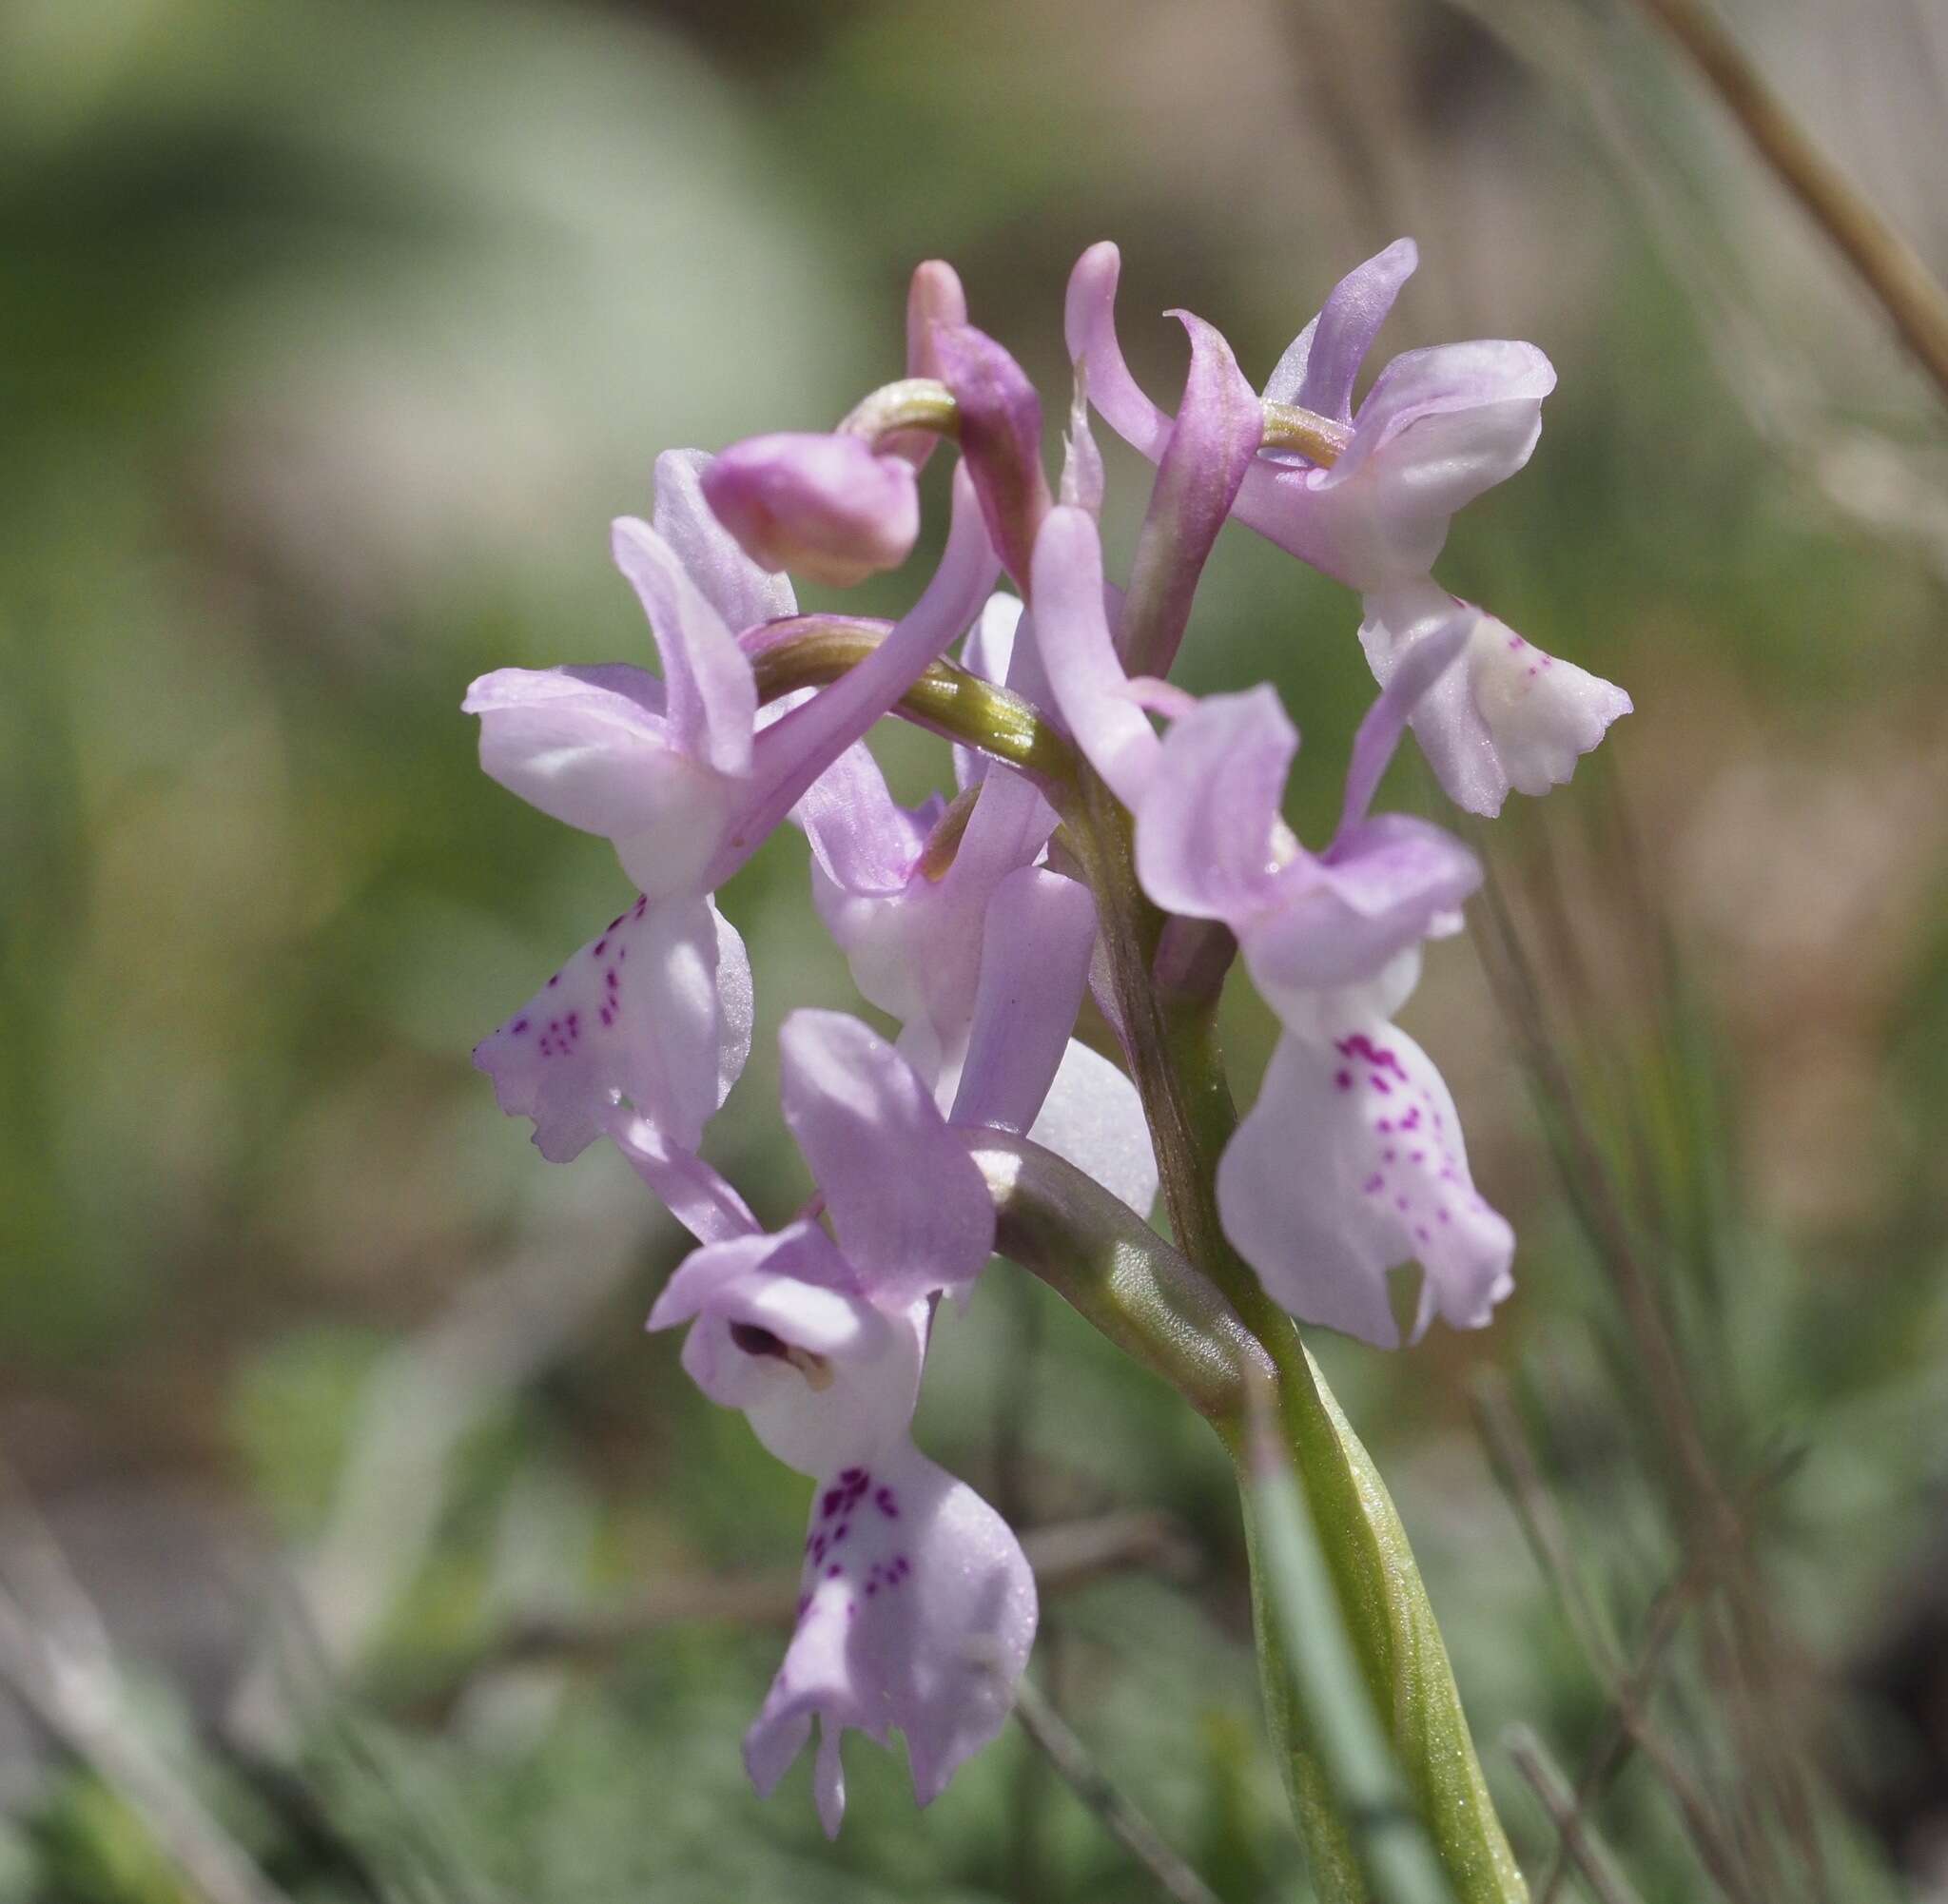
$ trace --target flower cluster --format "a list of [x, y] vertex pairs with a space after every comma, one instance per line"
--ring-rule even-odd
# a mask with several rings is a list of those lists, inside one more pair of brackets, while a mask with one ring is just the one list
[[[476, 1051], [506, 1111], [531, 1117], [542, 1156], [558, 1163], [607, 1138], [698, 1241], [651, 1314], [652, 1329], [686, 1326], [685, 1370], [815, 1485], [796, 1633], [745, 1746], [752, 1779], [768, 1791], [821, 1723], [814, 1789], [828, 1831], [843, 1814], [842, 1730], [903, 1734], [923, 1804], [1003, 1722], [1036, 1625], [1035, 1586], [1016, 1539], [993, 1509], [912, 1446], [911, 1417], [941, 1296], [964, 1297], [995, 1249], [996, 1209], [968, 1145], [997, 1130], [1062, 1158], [1147, 1216], [1169, 1138], [1153, 1101], [1158, 1000], [1171, 985], [1210, 996], [1237, 954], [1283, 1031], [1257, 1098], [1222, 1149], [1212, 1188], [1226, 1244], [1294, 1317], [1394, 1346], [1390, 1271], [1421, 1266], [1417, 1322], [1480, 1327], [1510, 1287], [1511, 1231], [1472, 1186], [1455, 1106], [1428, 1055], [1390, 1021], [1415, 983], [1423, 942], [1455, 933], [1480, 869], [1466, 846], [1428, 821], [1370, 810], [1383, 770], [1409, 727], [1451, 799], [1478, 814], [1560, 783], [1629, 703], [1621, 690], [1541, 651], [1431, 578], [1452, 513], [1528, 460], [1554, 373], [1531, 345], [1478, 341], [1408, 353], [1386, 364], [1355, 409], [1354, 377], [1415, 255], [1404, 240], [1342, 281], [1256, 394], [1218, 332], [1190, 316], [1191, 367], [1174, 416], [1150, 402], [1125, 367], [1113, 321], [1118, 253], [1099, 244], [1075, 268], [1066, 313], [1077, 387], [1060, 483], [1046, 479], [1039, 398], [1014, 359], [975, 327], [948, 266], [921, 266], [908, 305], [907, 370], [827, 435], [775, 435], [657, 458], [653, 519], [614, 525], [614, 556], [647, 612], [662, 673], [622, 664], [493, 672], [469, 690], [487, 772], [547, 813], [611, 840], [637, 894]], [[1167, 682], [1217, 532], [1234, 516], [1362, 595], [1360, 639], [1381, 689], [1355, 739], [1338, 829], [1315, 853], [1280, 818], [1298, 735], [1268, 685], [1198, 700]], [[799, 1011], [783, 1023], [783, 1110], [819, 1191], [799, 1220], [768, 1234], [698, 1148], [749, 1058], [754, 1017], [750, 962], [715, 895], [786, 818], [808, 838], [813, 903], [867, 1001], [899, 1025], [890, 1045], [852, 1017]], [[919, 534], [919, 471], [943, 440], [959, 446], [945, 546], [931, 578], [898, 622], [800, 612], [786, 571], [841, 586], [906, 561]], [[1097, 521], [1104, 484], [1089, 407], [1157, 467], [1127, 582], [1106, 580]], [[911, 809], [896, 805], [863, 740], [894, 711], [953, 737], [954, 789]], [[1092, 995], [1107, 1034], [1076, 1035]]]

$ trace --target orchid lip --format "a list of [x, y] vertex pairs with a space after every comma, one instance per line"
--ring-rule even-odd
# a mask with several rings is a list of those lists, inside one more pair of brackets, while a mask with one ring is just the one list
[[822, 1392], [830, 1387], [833, 1377], [831, 1366], [826, 1357], [788, 1343], [771, 1331], [760, 1325], [738, 1321], [729, 1324], [728, 1332], [734, 1347], [752, 1358], [779, 1360], [795, 1369], [815, 1392]]

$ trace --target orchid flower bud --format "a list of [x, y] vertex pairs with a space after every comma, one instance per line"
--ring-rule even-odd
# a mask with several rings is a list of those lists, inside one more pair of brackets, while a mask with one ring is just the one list
[[904, 562], [917, 538], [921, 516], [915, 469], [903, 457], [879, 455], [863, 437], [842, 434], [778, 433], [746, 439], [728, 448], [703, 475], [703, 493], [713, 514], [751, 559], [771, 572], [789, 571], [833, 587], [849, 587]]

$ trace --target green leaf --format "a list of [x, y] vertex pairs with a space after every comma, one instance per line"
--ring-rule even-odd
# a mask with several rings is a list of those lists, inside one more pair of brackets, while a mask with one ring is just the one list
[[[1384, 1486], [1314, 1362], [1293, 1336], [1294, 1355], [1277, 1344], [1285, 1435], [1296, 1471], [1282, 1462], [1244, 1478], [1269, 1712], [1287, 1727], [1294, 1802], [1315, 1857], [1315, 1879], [1324, 1899], [1401, 1904], [1451, 1894], [1459, 1904], [1527, 1904], [1528, 1892], [1490, 1798], [1442, 1638], [1404, 1529]], [[1387, 1778], [1402, 1781], [1446, 1881], [1446, 1890], [1427, 1891], [1415, 1871], [1410, 1834], [1393, 1828]], [[1347, 1665], [1356, 1668], [1370, 1703], [1356, 1711], [1345, 1689]], [[1274, 1685], [1288, 1674], [1266, 1647], [1288, 1647], [1295, 1698]], [[1373, 1764], [1374, 1730], [1383, 1738], [1391, 1765]], [[1351, 1660], [1330, 1657], [1335, 1633], [1350, 1644]]]

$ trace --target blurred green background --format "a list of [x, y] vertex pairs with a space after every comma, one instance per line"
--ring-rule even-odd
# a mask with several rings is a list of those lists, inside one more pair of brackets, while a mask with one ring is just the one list
[[[913, 1814], [902, 1764], [855, 1741], [853, 1808], [835, 1849], [819, 1838], [802, 1769], [762, 1805], [743, 1784], [738, 1737], [764, 1691], [779, 1634], [700, 1617], [789, 1567], [805, 1485], [692, 1389], [640, 1320], [683, 1242], [614, 1156], [548, 1167], [498, 1113], [467, 1051], [626, 895], [604, 843], [568, 832], [479, 776], [458, 702], [468, 679], [498, 665], [645, 658], [639, 612], [606, 555], [607, 520], [647, 511], [659, 449], [823, 425], [901, 367], [905, 280], [919, 259], [953, 259], [989, 328], [1065, 408], [1061, 291], [1085, 243], [1121, 243], [1123, 332], [1159, 395], [1181, 374], [1177, 328], [1155, 317], [1182, 303], [1225, 329], [1259, 377], [1341, 273], [1404, 230], [1424, 260], [1385, 341], [1393, 348], [1485, 334], [1540, 343], [1562, 380], [1527, 473], [1458, 523], [1440, 573], [1447, 584], [1623, 685], [1639, 711], [1542, 806], [1519, 802], [1490, 848], [1535, 960], [1549, 1045], [1625, 1202], [1680, 1342], [1701, 1432], [1733, 1487], [1758, 1489], [1749, 1551], [1793, 1664], [1790, 1736], [1833, 1798], [1840, 1897], [1948, 1883], [1948, 462], [1939, 398], [1627, 0], [0, 0], [0, 1571], [26, 1606], [85, 1592], [102, 1609], [127, 1711], [119, 1722], [178, 1767], [223, 1827], [294, 1897], [1109, 1899], [1147, 1894], [1126, 1855], [1011, 1729], [926, 1816]], [[1437, 1333], [1410, 1355], [1328, 1347], [1342, 1398], [1394, 1487], [1447, 1632], [1510, 1834], [1532, 1869], [1553, 1834], [1502, 1746], [1506, 1727], [1535, 1727], [1573, 1775], [1605, 1723], [1583, 1592], [1626, 1656], [1689, 1548], [1663, 1471], [1666, 1423], [1640, 1385], [1613, 1271], [1550, 1162], [1563, 1125], [1463, 941], [1432, 959], [1410, 1021], [1469, 1116], [1477, 1177], [1524, 1235], [1517, 1295], [1479, 1337]], [[1025, 1525], [1166, 1515], [1122, 1564], [1048, 1598], [1036, 1671], [1102, 1768], [1228, 1900], [1306, 1894], [1262, 1742], [1240, 1543], [1225, 1463], [1198, 1424], [1011, 1273], [990, 1274], [969, 1316], [942, 1331], [921, 1440]], [[1730, 14], [1786, 95], [1938, 267], [1948, 262], [1948, 21], [1931, 0], [1752, 6]], [[1220, 542], [1180, 671], [1194, 690], [1270, 675], [1307, 734], [1294, 814], [1316, 839], [1370, 691], [1351, 598], [1239, 531]], [[15, 1719], [0, 1687], [0, 1898], [159, 1900], [206, 1894], [175, 1873], [126, 1782]], [[808, 906], [802, 842], [778, 838], [728, 890], [751, 949], [762, 1012], [711, 1155], [776, 1218], [803, 1197], [775, 1114], [775, 1025], [791, 1005], [852, 1003]], [[1627, 1763], [1597, 1814], [1646, 1898], [1715, 1895], [1668, 1781]], [[1551, 1582], [1503, 1497], [1470, 1416], [1483, 1378], [1509, 1385], [1584, 1580]], [[1725, 1717], [1708, 1633], [1674, 1657], [1659, 1720], [1735, 1810], [1756, 1736]], [[1111, 560], [1127, 554], [1144, 486], [1111, 445]], [[945, 773], [944, 748], [905, 732], [884, 755], [905, 789]], [[1269, 1051], [1270, 1025], [1243, 998], [1231, 1046], [1247, 1089]], [[74, 1579], [34, 1600], [17, 1571], [49, 1539]], [[538, 1622], [599, 1628], [561, 1649], [507, 1643]], [[894, 612], [912, 573], [867, 592]]]

